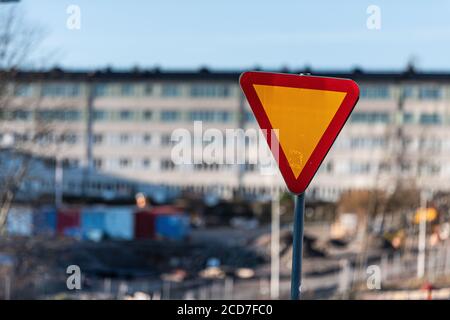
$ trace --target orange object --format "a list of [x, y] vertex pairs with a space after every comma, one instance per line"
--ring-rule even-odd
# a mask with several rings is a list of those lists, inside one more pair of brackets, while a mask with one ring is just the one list
[[434, 208], [419, 208], [416, 212], [415, 216], [414, 217], [414, 222], [415, 224], [419, 224], [421, 220], [426, 219], [427, 223], [428, 222], [434, 221], [437, 217], [438, 214], [436, 209]]
[[422, 285], [421, 289], [425, 291], [427, 291], [427, 300], [432, 300], [432, 291], [434, 288], [431, 283], [427, 282], [426, 282]]

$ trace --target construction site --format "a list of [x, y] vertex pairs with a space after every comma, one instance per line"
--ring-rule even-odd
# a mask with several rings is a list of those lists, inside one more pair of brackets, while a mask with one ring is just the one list
[[[164, 229], [125, 238], [106, 233], [108, 229], [100, 223], [91, 224], [100, 210], [82, 210], [79, 226], [72, 224], [71, 230], [34, 228], [27, 235], [23, 216], [13, 212], [10, 217], [17, 215], [21, 218], [21, 229], [16, 226], [20, 223], [11, 217], [0, 243], [0, 296], [4, 299], [271, 299], [285, 299], [289, 297], [292, 259], [292, 196], [281, 196], [279, 242], [271, 237], [271, 203], [249, 206], [238, 203], [218, 204], [195, 214], [184, 211], [189, 220], [189, 230], [166, 233]], [[392, 214], [378, 214], [370, 219], [370, 228], [363, 234], [366, 217], [347, 213], [351, 206], [356, 213], [359, 205], [370, 198], [370, 193], [360, 193], [345, 197], [336, 205], [318, 203], [315, 207], [307, 206], [304, 247], [303, 296], [308, 299], [383, 299], [387, 297], [426, 299], [429, 293], [425, 288], [431, 288], [433, 298], [447, 298], [450, 272], [449, 227], [446, 221], [447, 197], [436, 198], [436, 213], [427, 224], [427, 244], [425, 278], [418, 276], [418, 239], [419, 217], [415, 211]], [[68, 266], [79, 266], [81, 277], [81, 289], [68, 290]], [[373, 266], [380, 273], [379, 287], [370, 287]], [[171, 206], [154, 206], [152, 215], [169, 214]], [[118, 208], [105, 206], [103, 210], [112, 212]], [[144, 210], [136, 208], [135, 216]]]

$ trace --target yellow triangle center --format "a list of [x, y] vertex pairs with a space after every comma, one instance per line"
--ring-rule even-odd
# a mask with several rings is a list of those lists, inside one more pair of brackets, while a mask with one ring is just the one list
[[276, 86], [260, 85], [254, 85], [257, 94], [272, 126], [273, 129], [278, 129], [277, 137], [296, 179], [299, 176], [318, 143], [340, 106], [346, 95], [346, 92], [309, 89]]

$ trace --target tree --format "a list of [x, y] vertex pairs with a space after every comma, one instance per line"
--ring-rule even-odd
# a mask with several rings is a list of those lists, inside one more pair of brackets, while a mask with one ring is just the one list
[[358, 217], [358, 223], [361, 228], [364, 228], [367, 224], [368, 219], [373, 218], [378, 212], [381, 205], [385, 203], [386, 199], [386, 195], [383, 191], [376, 189], [372, 189], [366, 190], [349, 191], [342, 194], [338, 202], [338, 212], [343, 213], [355, 213]]
[[[23, 14], [14, 7], [0, 7], [0, 153], [7, 158], [9, 162], [19, 162], [20, 166], [3, 166], [0, 175], [0, 231], [2, 231], [7, 219], [7, 215], [19, 189], [30, 170], [30, 164], [36, 152], [44, 147], [40, 142], [53, 131], [52, 124], [40, 118], [38, 111], [41, 104], [41, 98], [37, 96], [28, 97], [26, 93], [30, 83], [35, 83], [39, 80], [34, 77], [32, 72], [27, 73], [22, 70], [38, 67], [37, 53], [45, 34], [43, 28], [37, 25], [30, 25], [26, 20]], [[33, 119], [27, 124], [18, 127], [16, 122], [10, 121], [29, 116]]]

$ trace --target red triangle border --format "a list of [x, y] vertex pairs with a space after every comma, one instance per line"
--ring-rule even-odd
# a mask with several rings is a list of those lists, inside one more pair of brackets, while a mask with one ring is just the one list
[[[273, 128], [259, 99], [253, 85], [263, 85], [310, 89], [336, 91], [347, 93], [344, 99], [330, 123], [306, 163], [298, 178], [296, 178], [288, 162], [285, 154], [281, 145], [280, 146], [278, 163], [280, 171], [284, 179], [289, 190], [295, 194], [301, 194], [305, 191], [347, 120], [359, 99], [359, 87], [353, 80], [347, 79], [300, 75], [251, 71], [242, 73], [239, 80], [242, 90], [250, 106], [261, 129], [271, 130]], [[270, 148], [271, 144], [270, 133], [267, 137], [267, 142]]]

